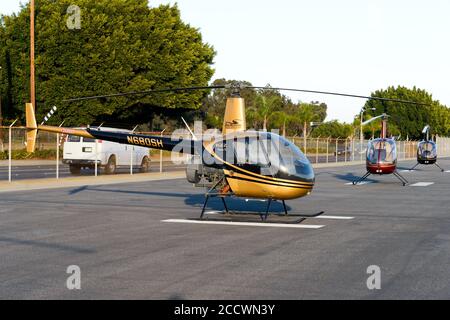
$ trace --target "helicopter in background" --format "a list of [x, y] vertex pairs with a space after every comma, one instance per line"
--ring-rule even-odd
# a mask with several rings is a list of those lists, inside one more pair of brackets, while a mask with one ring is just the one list
[[364, 126], [374, 121], [381, 119], [382, 123], [381, 134], [380, 138], [370, 140], [367, 147], [366, 158], [366, 167], [367, 171], [365, 175], [358, 179], [352, 182], [354, 186], [366, 180], [371, 175], [387, 175], [394, 174], [401, 182], [405, 186], [409, 183], [397, 170], [397, 157], [398, 159], [396, 144], [395, 140], [392, 138], [387, 138], [387, 121], [389, 116], [385, 113], [381, 115], [373, 118], [363, 123]]
[[431, 138], [430, 140], [430, 135], [431, 127], [428, 125], [423, 128], [422, 134], [424, 135], [424, 139], [418, 143], [417, 150], [417, 164], [409, 170], [413, 171], [418, 165], [436, 165], [443, 173], [445, 170], [437, 164], [437, 146], [435, 142]]

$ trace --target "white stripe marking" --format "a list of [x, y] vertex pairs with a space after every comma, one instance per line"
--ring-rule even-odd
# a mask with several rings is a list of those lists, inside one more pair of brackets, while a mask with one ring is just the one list
[[426, 187], [430, 186], [434, 184], [434, 182], [421, 182], [411, 185], [411, 187]]
[[[339, 220], [353, 220], [354, 218], [355, 217], [343, 216], [334, 216], [320, 215], [322, 216], [314, 217], [304, 217], [307, 219], [320, 219]], [[222, 211], [208, 211], [204, 213], [206, 214], [204, 215], [217, 215], [225, 213]], [[271, 215], [276, 217], [277, 215], [277, 214], [273, 214]], [[279, 216], [284, 217], [284, 215], [278, 215]], [[245, 215], [245, 213], [242, 214]], [[264, 215], [263, 212], [262, 215]], [[289, 213], [288, 216], [289, 218]]]
[[449, 173], [450, 173], [450, 170], [444, 172]]
[[[357, 184], [356, 185], [358, 186], [371, 184], [374, 182], [368, 181], [365, 181], [361, 182]], [[346, 183], [346, 185], [353, 185], [353, 182], [349, 182], [351, 183]]]
[[417, 170], [402, 170], [399, 172], [406, 173], [412, 173], [416, 171]]
[[324, 215], [316, 217], [313, 219], [323, 219], [340, 220], [353, 220], [354, 218], [355, 217], [343, 216], [331, 216]]
[[324, 227], [324, 225], [312, 225], [290, 224], [270, 223], [266, 223], [258, 222], [260, 223], [238, 222], [233, 222], [211, 221], [188, 220], [182, 219], [171, 219], [167, 220], [163, 220], [162, 222], [175, 223], [196, 224], [217, 225], [238, 226], [261, 227], [289, 228], [310, 229], [319, 229]]

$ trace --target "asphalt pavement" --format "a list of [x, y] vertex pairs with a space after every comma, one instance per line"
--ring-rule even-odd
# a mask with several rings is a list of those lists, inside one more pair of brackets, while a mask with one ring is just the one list
[[[67, 188], [0, 193], [0, 299], [306, 299], [450, 299], [450, 199], [450, 174], [429, 166], [411, 172], [407, 170], [414, 162], [402, 162], [399, 170], [411, 184], [403, 187], [394, 176], [371, 177], [366, 184], [354, 186], [350, 182], [365, 171], [362, 165], [316, 169], [317, 179], [313, 195], [286, 203], [292, 212], [307, 214], [325, 211], [323, 218], [308, 219], [299, 225], [243, 223], [238, 219], [226, 224], [216, 212], [223, 209], [220, 201], [213, 200], [207, 208], [210, 221], [197, 221], [204, 199], [204, 189], [195, 189], [184, 179], [152, 181], [111, 185], [80, 186]], [[264, 202], [226, 199], [230, 208], [257, 212], [264, 210]], [[77, 265], [81, 271], [81, 290], [69, 290], [66, 285], [68, 277], [67, 267]], [[367, 284], [373, 265], [380, 268], [381, 289], [370, 290]], [[450, 171], [450, 160], [441, 160], [441, 165]], [[282, 210], [279, 203], [272, 208], [278, 212]]]

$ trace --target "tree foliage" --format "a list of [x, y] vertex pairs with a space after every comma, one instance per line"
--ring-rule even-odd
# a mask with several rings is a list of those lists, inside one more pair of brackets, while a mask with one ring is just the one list
[[[250, 129], [261, 130], [279, 130], [284, 135], [302, 135], [305, 128], [305, 120], [308, 135], [311, 129], [310, 124], [311, 121], [323, 122], [327, 115], [327, 105], [319, 102], [303, 103], [299, 102], [295, 103], [288, 97], [273, 89], [267, 84], [266, 89], [262, 90], [245, 89], [241, 91], [241, 96], [245, 99], [247, 127]], [[206, 126], [210, 128], [221, 128], [226, 104], [226, 98], [232, 93], [228, 90], [213, 90], [205, 99], [203, 109]], [[242, 84], [245, 86], [252, 86], [251, 82], [233, 80], [219, 79], [213, 82], [213, 85], [229, 85]]]
[[347, 138], [353, 135], [354, 130], [352, 124], [341, 123], [336, 120], [328, 122], [326, 122], [320, 125], [312, 131], [312, 137], [333, 138]]
[[[367, 119], [371, 117], [379, 115], [385, 112], [390, 116], [388, 123], [389, 134], [396, 136], [400, 135], [404, 138], [408, 137], [411, 139], [420, 139], [422, 130], [428, 123], [432, 128], [433, 133], [447, 137], [450, 133], [450, 110], [438, 101], [432, 99], [432, 95], [424, 90], [414, 87], [411, 89], [400, 86], [396, 88], [391, 86], [384, 90], [378, 90], [372, 93], [372, 96], [413, 101], [414, 102], [422, 103], [428, 105], [419, 105], [390, 102], [382, 102], [374, 100], [370, 100], [366, 103], [367, 115]], [[379, 136], [380, 126], [374, 129]], [[375, 112], [370, 109], [375, 107]]]
[[[154, 108], [175, 108], [198, 109], [206, 93], [200, 91], [187, 94], [164, 94], [148, 96], [133, 96], [78, 102], [69, 104], [61, 102], [68, 98], [169, 87], [207, 85], [214, 71], [211, 67], [215, 53], [211, 46], [203, 42], [199, 31], [182, 21], [177, 6], [164, 5], [149, 9], [147, 0], [36, 0], [36, 85], [38, 115], [43, 116], [54, 104], [60, 107], [54, 118], [54, 122], [65, 120], [67, 125], [80, 125], [106, 119], [119, 119], [124, 121], [142, 123], [152, 118]], [[6, 71], [1, 84], [1, 92], [7, 93], [3, 104], [9, 118], [22, 114], [25, 102], [29, 102], [29, 7], [23, 7], [19, 14], [3, 17], [0, 27], [0, 64]], [[81, 28], [70, 30], [65, 23], [70, 15], [66, 10], [72, 4], [81, 8]]]

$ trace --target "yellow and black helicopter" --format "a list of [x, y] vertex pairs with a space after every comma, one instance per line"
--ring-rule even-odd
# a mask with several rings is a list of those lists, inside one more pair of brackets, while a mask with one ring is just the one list
[[258, 213], [263, 221], [267, 221], [272, 201], [282, 201], [285, 216], [300, 217], [295, 222], [302, 222], [305, 218], [320, 216], [323, 212], [312, 215], [289, 214], [284, 201], [303, 197], [311, 193], [315, 183], [315, 175], [311, 164], [302, 151], [294, 144], [278, 134], [267, 132], [246, 131], [245, 102], [240, 93], [243, 89], [287, 91], [357, 98], [386, 102], [415, 103], [410, 101], [321, 91], [281, 88], [256, 87], [238, 84], [229, 85], [160, 89], [136, 92], [130, 92], [70, 99], [65, 102], [112, 98], [133, 95], [147, 95], [165, 93], [187, 92], [197, 90], [209, 90], [228, 89], [232, 93], [227, 99], [222, 134], [212, 139], [195, 137], [188, 139], [119, 132], [104, 131], [100, 128], [75, 129], [44, 125], [37, 125], [33, 104], [26, 104], [27, 152], [34, 152], [38, 130], [43, 131], [77, 136], [151, 148], [161, 150], [174, 151], [190, 155], [198, 161], [187, 165], [186, 175], [189, 182], [197, 184], [204, 178], [211, 186], [206, 195], [200, 218], [204, 218], [205, 209], [211, 197], [220, 197], [225, 209], [225, 213], [229, 213], [225, 198], [231, 196], [249, 199], [260, 199], [268, 201], [265, 213]]

